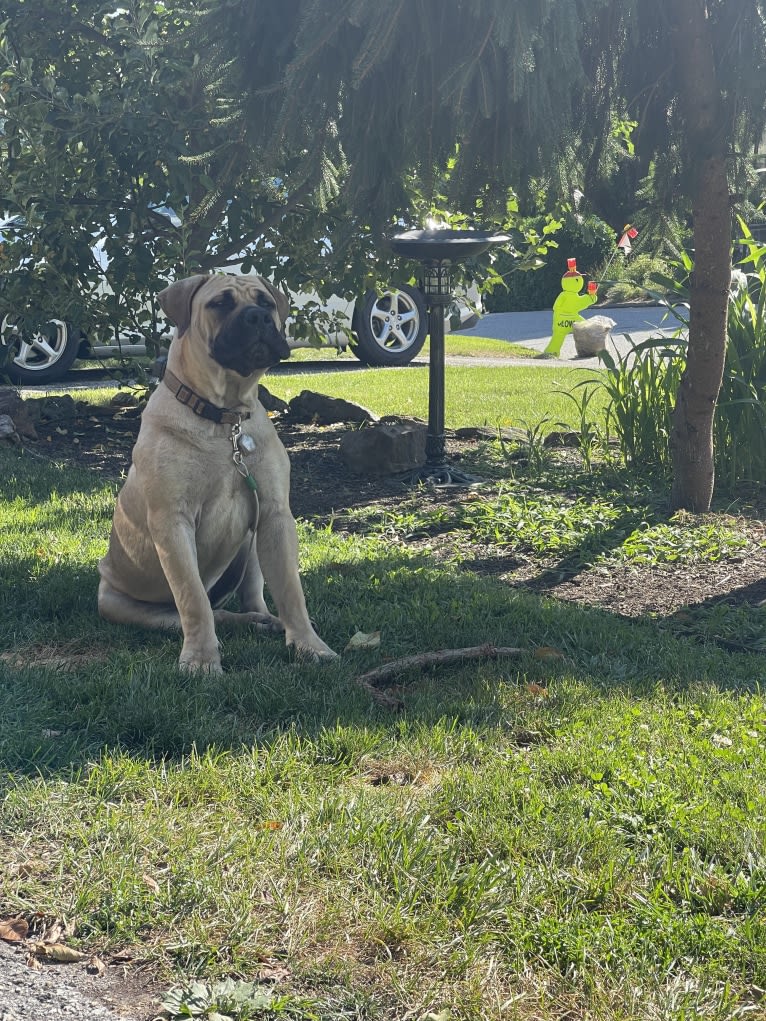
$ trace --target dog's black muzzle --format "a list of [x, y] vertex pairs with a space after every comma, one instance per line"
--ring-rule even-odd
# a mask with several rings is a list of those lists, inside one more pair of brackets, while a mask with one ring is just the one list
[[231, 369], [245, 377], [260, 369], [266, 369], [289, 357], [290, 349], [283, 334], [277, 327], [270, 310], [254, 305], [241, 307], [227, 322], [212, 341], [211, 354], [214, 360], [224, 368]]

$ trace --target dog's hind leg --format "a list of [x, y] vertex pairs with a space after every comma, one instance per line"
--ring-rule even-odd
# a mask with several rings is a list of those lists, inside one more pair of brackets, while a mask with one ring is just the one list
[[167, 604], [156, 604], [136, 600], [129, 596], [114, 589], [102, 580], [98, 592], [98, 608], [100, 616], [113, 623], [124, 623], [159, 629], [181, 629], [180, 616], [174, 606]]

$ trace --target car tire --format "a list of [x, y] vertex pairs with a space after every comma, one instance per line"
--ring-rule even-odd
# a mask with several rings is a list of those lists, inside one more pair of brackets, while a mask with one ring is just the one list
[[79, 330], [73, 328], [61, 320], [51, 320], [43, 326], [27, 335], [20, 333], [12, 318], [7, 315], [0, 326], [0, 341], [4, 348], [11, 347], [7, 360], [0, 369], [13, 383], [22, 385], [54, 383], [62, 380], [78, 356], [82, 337]]
[[379, 293], [371, 290], [356, 304], [352, 324], [355, 340], [352, 344], [352, 351], [359, 360], [368, 365], [382, 367], [408, 365], [424, 346], [428, 330], [428, 315], [424, 297], [418, 289], [408, 284]]

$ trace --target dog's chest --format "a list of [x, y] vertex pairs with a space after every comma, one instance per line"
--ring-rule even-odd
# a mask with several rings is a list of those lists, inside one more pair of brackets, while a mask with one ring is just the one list
[[231, 463], [216, 479], [201, 480], [201, 503], [198, 519], [198, 527], [205, 523], [209, 526], [212, 533], [220, 532], [224, 526], [235, 533], [245, 531], [251, 527], [256, 511], [256, 497], [243, 476]]

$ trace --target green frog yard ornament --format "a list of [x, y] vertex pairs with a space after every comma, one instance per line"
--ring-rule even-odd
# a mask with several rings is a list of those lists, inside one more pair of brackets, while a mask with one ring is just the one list
[[576, 269], [576, 259], [570, 257], [567, 261], [567, 271], [561, 279], [562, 290], [553, 303], [553, 327], [551, 339], [543, 353], [557, 358], [567, 334], [571, 332], [574, 322], [583, 321], [580, 312], [597, 301], [597, 285], [595, 281], [588, 282], [586, 294], [580, 294], [584, 281], [583, 275]]

